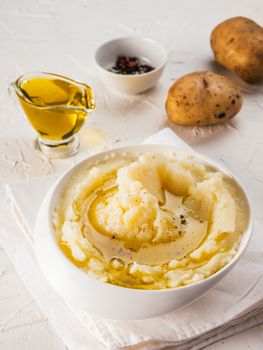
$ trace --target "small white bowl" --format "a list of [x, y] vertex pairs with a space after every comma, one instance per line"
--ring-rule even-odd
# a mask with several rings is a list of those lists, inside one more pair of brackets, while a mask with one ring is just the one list
[[[134, 37], [125, 37], [112, 40], [105, 43], [98, 48], [95, 53], [95, 61], [102, 79], [111, 87], [119, 91], [132, 94], [138, 94], [152, 87], [158, 81], [162, 74], [167, 60], [167, 51], [158, 43], [151, 39], [136, 36]], [[129, 75], [117, 74], [109, 71], [110, 68], [114, 66], [119, 55], [123, 55], [133, 57], [138, 57], [145, 63], [149, 64], [155, 68], [155, 69], [147, 73], [135, 75]]]
[[107, 283], [102, 282], [90, 276], [83, 270], [75, 266], [63, 253], [59, 246], [52, 227], [52, 213], [57, 204], [64, 189], [72, 175], [87, 163], [93, 163], [112, 153], [121, 154], [125, 152], [132, 154], [157, 152], [166, 154], [172, 152], [183, 153], [172, 146], [148, 145], [141, 145], [139, 146], [130, 146], [104, 152], [93, 156], [76, 165], [60, 178], [47, 195], [41, 207], [37, 218], [35, 234], [35, 250], [41, 268], [50, 283], [58, 293], [75, 307], [106, 318], [121, 319], [139, 319], [153, 317], [186, 306], [200, 297], [216, 284], [232, 269], [246, 249], [252, 233], [252, 216], [250, 203], [244, 189], [236, 178], [223, 167], [212, 160], [200, 154], [193, 152], [188, 154], [192, 154], [201, 162], [222, 172], [227, 176], [233, 178], [247, 202], [248, 225], [242, 237], [238, 251], [234, 258], [224, 267], [209, 277], [193, 284], [172, 289], [152, 290], [130, 289]]

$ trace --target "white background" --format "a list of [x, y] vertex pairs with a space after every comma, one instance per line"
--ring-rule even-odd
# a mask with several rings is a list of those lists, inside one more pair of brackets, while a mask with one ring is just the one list
[[[229, 76], [242, 87], [245, 99], [243, 108], [237, 117], [229, 123], [215, 127], [193, 128], [173, 127], [177, 134], [197, 150], [225, 163], [244, 183], [251, 197], [256, 218], [262, 222], [263, 167], [263, 86], [248, 86], [214, 63], [209, 43], [210, 32], [214, 26], [224, 19], [239, 15], [250, 17], [262, 25], [263, 4], [262, 0], [207, 0], [189, 1], [165, 0], [161, 1], [151, 0], [96, 0], [22, 0], [1, 0], [0, 5], [0, 183], [9, 183], [49, 174], [66, 169], [71, 164], [88, 154], [116, 145], [137, 143], [168, 124], [164, 107], [168, 88], [177, 78], [186, 73], [197, 70], [213, 70]], [[7, 91], [8, 85], [21, 74], [33, 71], [48, 71], [58, 73], [84, 81], [93, 87], [96, 96], [97, 110], [90, 118], [81, 132], [82, 147], [78, 156], [67, 160], [50, 161], [34, 149], [35, 134]], [[169, 62], [160, 83], [153, 89], [144, 94], [133, 97], [115, 93], [99, 80], [93, 62], [94, 51], [99, 44], [111, 38], [135, 34], [151, 37], [165, 46], [169, 54]], [[11, 350], [65, 349], [65, 347], [21, 282], [4, 251], [0, 249], [0, 349]], [[230, 349], [235, 350], [250, 349], [254, 350], [261, 349], [263, 345], [263, 326], [259, 326], [246, 332], [209, 347], [210, 350]]]

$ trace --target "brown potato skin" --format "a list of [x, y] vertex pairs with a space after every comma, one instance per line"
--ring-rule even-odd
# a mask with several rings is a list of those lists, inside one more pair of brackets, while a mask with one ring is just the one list
[[190, 73], [178, 79], [171, 87], [168, 92], [166, 103], [166, 109], [168, 117], [173, 123], [186, 126], [191, 126], [206, 125], [222, 123], [234, 117], [239, 111], [243, 103], [243, 99], [239, 88], [227, 78], [212, 72], [204, 71], [200, 71], [198, 72]]
[[249, 83], [254, 83], [263, 79], [263, 27], [259, 26], [256, 22], [244, 17], [235, 17], [226, 20], [215, 27], [211, 33], [210, 42], [216, 61], [225, 67], [234, 72], [243, 80]]

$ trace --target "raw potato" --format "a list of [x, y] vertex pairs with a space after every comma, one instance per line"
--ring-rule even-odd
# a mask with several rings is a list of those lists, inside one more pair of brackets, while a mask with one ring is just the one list
[[211, 34], [211, 46], [216, 59], [219, 63], [237, 74], [242, 79], [249, 83], [254, 83], [262, 79], [263, 79], [263, 28], [253, 21], [247, 18], [241, 17], [234, 17], [236, 18], [231, 18], [221, 23], [216, 27], [214, 29]]
[[166, 109], [169, 119], [176, 124], [193, 126], [215, 124], [224, 122], [234, 117], [239, 111], [242, 105], [243, 98], [238, 87], [227, 78], [212, 72], [204, 71], [199, 71], [184, 76], [179, 79], [173, 84], [168, 93], [166, 104]]

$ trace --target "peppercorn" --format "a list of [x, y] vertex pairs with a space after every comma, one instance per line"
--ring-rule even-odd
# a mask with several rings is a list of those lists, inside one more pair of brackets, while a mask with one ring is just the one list
[[148, 73], [154, 69], [155, 68], [147, 64], [140, 64], [139, 58], [135, 57], [130, 57], [123, 55], [119, 55], [117, 58], [115, 65], [111, 68], [108, 70], [110, 71], [117, 74], [131, 75]]

